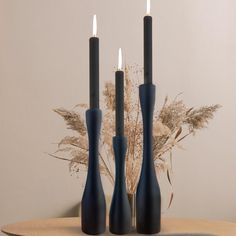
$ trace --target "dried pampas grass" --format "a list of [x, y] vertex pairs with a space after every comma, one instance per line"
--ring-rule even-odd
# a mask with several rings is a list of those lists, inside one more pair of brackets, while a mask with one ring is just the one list
[[[157, 172], [164, 171], [171, 186], [172, 184], [171, 178], [172, 164], [171, 166], [172, 151], [174, 147], [181, 147], [179, 143], [191, 134], [195, 134], [199, 130], [206, 127], [216, 111], [220, 108], [220, 105], [205, 106], [198, 108], [188, 108], [181, 99], [177, 96], [173, 101], [166, 97], [163, 106], [159, 112], [155, 111], [153, 126], [153, 148], [155, 168]], [[142, 69], [136, 65], [134, 66], [126, 66], [125, 71], [125, 134], [128, 139], [128, 148], [126, 158], [126, 177], [127, 191], [132, 194], [135, 193], [137, 184], [139, 177], [142, 160], [142, 122], [138, 96], [138, 87], [142, 74]], [[77, 132], [77, 136], [65, 136], [58, 144], [58, 150], [50, 156], [69, 162], [70, 171], [74, 172], [87, 171], [88, 145], [84, 116], [87, 106], [83, 104], [79, 104], [72, 110], [67, 110], [62, 108], [53, 110], [64, 119], [68, 128]], [[113, 83], [107, 82], [104, 89], [103, 94], [104, 99], [103, 104], [103, 123], [101, 132], [100, 165], [101, 174], [107, 177], [111, 184], [114, 184], [114, 160], [112, 144], [112, 138], [115, 134], [115, 88]], [[67, 153], [69, 157], [65, 158], [60, 156], [59, 154]], [[172, 192], [170, 204], [173, 198]], [[168, 153], [171, 155], [164, 155]]]

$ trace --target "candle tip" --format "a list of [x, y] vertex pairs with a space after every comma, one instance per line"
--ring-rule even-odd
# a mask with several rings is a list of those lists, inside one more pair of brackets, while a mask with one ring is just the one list
[[121, 48], [119, 48], [118, 57], [118, 70], [122, 70], [122, 52]]
[[95, 14], [93, 17], [93, 36], [96, 37], [97, 35], [97, 18]]
[[150, 15], [150, 0], [147, 0], [147, 9], [146, 14], [149, 15]]

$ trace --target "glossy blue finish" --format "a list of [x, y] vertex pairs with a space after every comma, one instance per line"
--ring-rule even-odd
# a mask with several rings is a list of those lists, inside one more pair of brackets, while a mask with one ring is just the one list
[[137, 232], [144, 234], [152, 234], [160, 232], [161, 224], [161, 195], [160, 190], [155, 171], [153, 157], [152, 133], [153, 125], [153, 114], [155, 102], [155, 85], [151, 84], [144, 84], [139, 87], [139, 91], [140, 99], [143, 121], [143, 160], [140, 178], [137, 188], [136, 203], [136, 208], [137, 212], [136, 219]]
[[110, 211], [109, 220], [109, 228], [111, 233], [120, 235], [129, 233], [131, 229], [131, 210], [126, 190], [125, 175], [124, 171], [125, 169], [125, 159], [127, 147], [127, 141], [126, 137], [122, 136], [114, 136], [113, 139], [113, 145], [115, 157], [116, 174], [115, 179], [115, 185], [112, 200]]
[[104, 192], [102, 186], [99, 168], [99, 138], [101, 126], [101, 120], [102, 114], [100, 109], [95, 108], [87, 110], [86, 115], [86, 120], [88, 133], [89, 145], [89, 155], [88, 170], [86, 184], [82, 200], [81, 206], [82, 210], [81, 219], [82, 231], [87, 234], [93, 235], [100, 234], [104, 232], [106, 228], [106, 206]]

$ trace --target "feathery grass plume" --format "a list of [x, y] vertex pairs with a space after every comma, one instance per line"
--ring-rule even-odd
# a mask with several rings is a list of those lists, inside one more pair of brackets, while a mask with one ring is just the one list
[[68, 129], [70, 129], [74, 130], [78, 132], [82, 135], [85, 135], [86, 133], [86, 129], [83, 121], [80, 114], [79, 114], [74, 111], [69, 111], [63, 108], [58, 108], [60, 109], [54, 109], [54, 111], [62, 117], [63, 117], [68, 127]]
[[213, 119], [214, 115], [214, 114], [221, 106], [217, 104], [217, 105], [208, 106], [204, 106], [197, 109], [192, 108], [187, 112], [187, 116], [185, 122], [188, 126], [190, 131], [191, 132], [195, 133], [197, 129], [198, 130], [204, 128], [208, 125], [209, 121], [209, 120]]

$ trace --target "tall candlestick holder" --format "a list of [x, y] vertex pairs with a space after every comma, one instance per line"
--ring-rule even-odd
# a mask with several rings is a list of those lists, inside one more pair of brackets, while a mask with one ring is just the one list
[[131, 210], [126, 189], [125, 176], [124, 172], [125, 164], [125, 158], [127, 147], [127, 138], [123, 136], [114, 136], [113, 139], [113, 146], [115, 157], [116, 174], [115, 179], [115, 186], [110, 210], [109, 221], [109, 228], [111, 233], [120, 235], [129, 233], [131, 229]]
[[143, 234], [152, 234], [160, 232], [161, 224], [161, 195], [160, 190], [155, 171], [153, 156], [153, 138], [152, 134], [153, 124], [153, 114], [155, 102], [155, 84], [147, 83], [143, 84], [139, 87], [139, 94], [142, 113], [143, 121], [143, 159], [141, 173], [139, 182], [137, 187], [136, 206], [136, 211], [137, 213], [136, 218], [136, 222], [137, 232]]
[[99, 139], [101, 127], [101, 121], [102, 113], [100, 109], [94, 108], [86, 111], [86, 121], [88, 133], [89, 147], [89, 154], [88, 167], [87, 178], [82, 200], [81, 206], [82, 210], [81, 219], [82, 231], [87, 234], [93, 235], [100, 234], [104, 232], [106, 227], [106, 207], [105, 198], [102, 186], [99, 168]]

